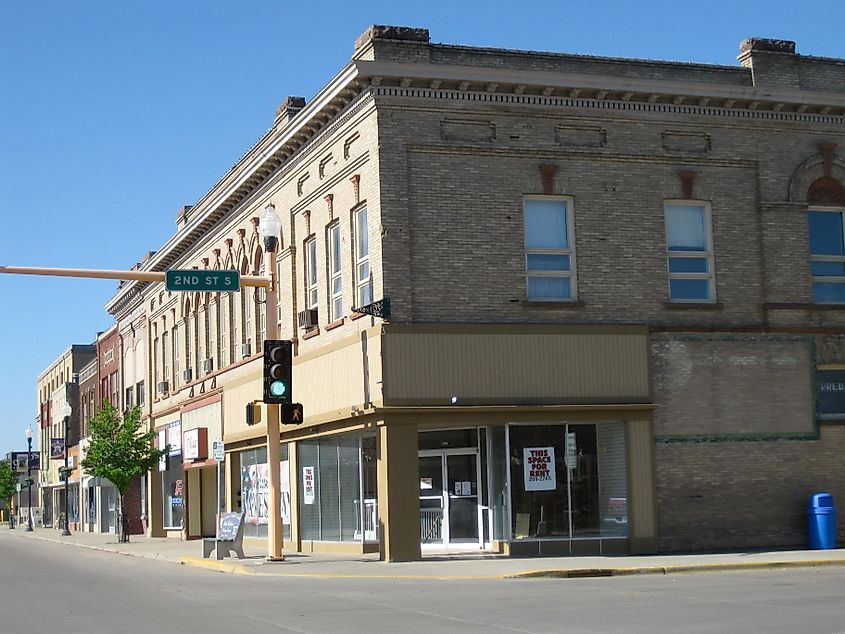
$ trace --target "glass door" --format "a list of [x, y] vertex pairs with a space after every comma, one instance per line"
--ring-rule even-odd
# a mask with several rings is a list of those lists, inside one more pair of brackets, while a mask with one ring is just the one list
[[431, 455], [419, 455], [420, 497], [420, 534], [421, 544], [444, 544], [444, 520], [445, 504], [443, 486], [443, 461], [441, 453]]
[[454, 544], [460, 543], [465, 544], [469, 543], [480, 544], [480, 512], [478, 498], [478, 454], [453, 454], [448, 452], [444, 455], [448, 487], [447, 493], [448, 541]]
[[422, 545], [463, 546], [472, 545], [482, 548], [482, 515], [479, 503], [479, 483], [480, 479], [478, 453], [475, 449], [454, 449], [421, 451], [419, 458], [420, 488], [420, 536]]

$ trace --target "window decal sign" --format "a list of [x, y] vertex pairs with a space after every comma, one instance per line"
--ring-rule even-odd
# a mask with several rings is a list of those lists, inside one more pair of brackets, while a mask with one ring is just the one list
[[524, 482], [526, 491], [556, 490], [556, 478], [554, 446], [550, 447], [528, 448], [523, 449]]
[[305, 466], [303, 469], [303, 499], [305, 504], [313, 504], [315, 499], [314, 466]]

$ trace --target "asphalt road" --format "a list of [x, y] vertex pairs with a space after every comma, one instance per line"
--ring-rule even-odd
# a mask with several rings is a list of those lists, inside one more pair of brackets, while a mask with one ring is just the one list
[[42, 541], [21, 539], [0, 534], [0, 633], [182, 633], [186, 632], [252, 634], [268, 632], [392, 633], [433, 632], [572, 632], [629, 633], [642, 632], [845, 633], [845, 568], [767, 570], [588, 579], [450, 580], [404, 580], [285, 578], [234, 575]]

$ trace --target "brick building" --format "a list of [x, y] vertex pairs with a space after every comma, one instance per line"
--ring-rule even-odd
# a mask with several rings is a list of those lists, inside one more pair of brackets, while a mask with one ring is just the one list
[[[845, 391], [845, 252], [843, 236], [845, 161], [837, 149], [845, 137], [845, 61], [798, 55], [792, 42], [758, 39], [743, 41], [737, 67], [435, 45], [424, 28], [372, 27], [357, 40], [352, 60], [311, 100], [287, 99], [272, 127], [202, 199], [178, 212], [176, 233], [141, 269], [230, 268], [258, 275], [263, 259], [257, 217], [269, 203], [283, 214], [281, 245], [276, 262], [282, 283], [279, 315], [265, 315], [260, 292], [180, 294], [141, 281], [123, 284], [109, 309], [140, 293], [148, 321], [150, 421], [172, 453], [149, 483], [151, 534], [213, 535], [216, 475], [207, 445], [215, 438], [226, 440], [225, 505], [246, 512], [252, 537], [266, 537], [266, 446], [263, 425], [247, 426], [243, 408], [261, 397], [261, 345], [269, 316], [295, 344], [294, 399], [305, 405], [306, 424], [281, 431], [286, 547], [298, 550], [380, 551], [386, 560], [413, 559], [428, 551], [483, 549], [519, 554], [585, 553], [786, 546], [806, 543], [804, 507], [809, 493], [825, 489], [845, 501], [841, 391]], [[352, 310], [369, 304], [378, 318]]]

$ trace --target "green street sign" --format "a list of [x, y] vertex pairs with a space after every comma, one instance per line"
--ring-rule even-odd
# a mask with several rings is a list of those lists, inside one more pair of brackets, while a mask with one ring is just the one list
[[235, 292], [240, 290], [240, 273], [236, 270], [201, 270], [192, 269], [188, 270], [166, 270], [166, 290], [171, 291], [216, 292]]

